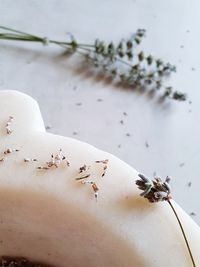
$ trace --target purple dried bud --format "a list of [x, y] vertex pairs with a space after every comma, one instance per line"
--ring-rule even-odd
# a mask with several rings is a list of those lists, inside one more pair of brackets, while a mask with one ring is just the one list
[[170, 179], [168, 176], [164, 182], [159, 178], [157, 177], [151, 180], [142, 174], [138, 174], [138, 177], [139, 175], [140, 179], [136, 180], [136, 185], [137, 185], [139, 189], [143, 191], [140, 195], [149, 200], [149, 202], [156, 202], [169, 200], [172, 197], [170, 196], [171, 190], [169, 184]]

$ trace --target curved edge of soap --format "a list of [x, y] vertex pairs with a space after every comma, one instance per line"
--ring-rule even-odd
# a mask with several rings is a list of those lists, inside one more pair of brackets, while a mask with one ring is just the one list
[[[45, 132], [44, 125], [38, 104], [33, 98], [25, 94], [19, 92], [17, 91], [5, 90], [0, 92], [0, 99], [4, 93], [6, 97], [7, 96], [13, 97], [13, 99], [18, 99], [20, 100], [22, 105], [27, 102], [26, 106], [33, 105], [27, 110], [31, 113], [28, 115], [34, 115], [34, 117], [38, 117], [41, 122], [42, 127], [38, 127], [39, 123], [36, 127], [31, 127], [30, 130], [34, 130], [38, 132]], [[185, 230], [187, 232], [188, 238], [191, 242], [191, 246], [196, 244], [199, 243], [200, 237], [200, 233], [199, 228], [198, 226], [188, 214], [186, 216], [186, 213], [179, 205], [175, 203], [176, 208], [184, 224]], [[71, 140], [78, 145], [85, 146], [90, 146], [93, 150], [97, 150], [101, 155], [105, 155], [118, 161], [123, 162], [128, 168], [129, 166], [128, 170], [133, 168], [117, 157], [92, 145], [88, 144], [87, 142], [83, 142], [74, 138], [65, 137], [56, 135], [56, 138], [60, 137], [61, 139], [65, 138], [67, 140]], [[160, 212], [161, 210], [161, 213], [157, 213], [157, 217], [161, 215], [165, 215], [165, 217], [168, 221], [168, 224], [170, 221], [170, 225], [175, 225], [174, 229], [178, 232], [178, 226], [174, 216], [169, 217], [167, 216], [171, 214], [171, 210], [168, 206], [167, 210], [166, 207], [162, 205], [163, 206], [158, 206], [163, 208], [157, 210]], [[194, 252], [194, 256], [198, 255], [197, 247], [193, 248]], [[48, 136], [52, 136], [52, 138], [55, 138], [53, 134], [48, 133]], [[197, 258], [197, 262], [199, 265], [199, 258]], [[24, 118], [23, 116], [23, 120], [20, 121], [24, 123]], [[30, 121], [30, 126], [33, 122], [34, 121]], [[191, 230], [191, 225], [194, 229], [195, 230]], [[28, 118], [27, 114], [25, 114], [27, 118]], [[134, 186], [134, 180], [133, 182], [133, 188]], [[140, 192], [138, 190], [138, 196]], [[136, 170], [136, 174], [138, 173]], [[10, 107], [11, 105], [7, 106]], [[21, 113], [22, 115], [22, 110]], [[135, 188], [136, 190], [136, 185]]]
[[[170, 235], [172, 239], [175, 233], [177, 241], [172, 244], [179, 249], [180, 255], [187, 255], [184, 258], [186, 263], [182, 266], [187, 266], [187, 264], [190, 260], [188, 252], [182, 235], [177, 221], [170, 207], [167, 202], [161, 203], [155, 203], [155, 204], [150, 203], [145, 199], [141, 197], [142, 210], [144, 206], [150, 211], [147, 217], [150, 221], [152, 218], [156, 221], [160, 222], [164, 226], [159, 228], [161, 232], [161, 228], [171, 231]], [[81, 147], [81, 150], [86, 151], [90, 150], [91, 156], [94, 154], [103, 159], [107, 158], [113, 162], [118, 162], [116, 172], [121, 173], [120, 169], [122, 165], [127, 168], [123, 168], [127, 171], [127, 174], [132, 174], [124, 185], [124, 187], [131, 186], [131, 190], [133, 194], [133, 200], [131, 200], [131, 204], [135, 200], [134, 195], [137, 194], [138, 196], [137, 200], [141, 199], [139, 198], [140, 190], [138, 190], [136, 184], [135, 186], [134, 178], [137, 179], [138, 171], [133, 168], [124, 161], [108, 152], [102, 150], [93, 145], [81, 141], [74, 138], [68, 137], [64, 137], [60, 135], [55, 135], [51, 133], [40, 134], [40, 136], [44, 142], [44, 136], [48, 135], [48, 139], [53, 141], [54, 137], [58, 143], [58, 147], [65, 143], [73, 147]], [[200, 229], [196, 222], [174, 201], [172, 199], [172, 202], [175, 207], [183, 225], [186, 234], [194, 255], [195, 260], [198, 265], [200, 264], [198, 254], [198, 246], [196, 246], [200, 241]], [[119, 224], [119, 228], [117, 224], [114, 230], [112, 229], [113, 233], [122, 232], [125, 237], [124, 232], [127, 229], [132, 227], [132, 222], [124, 227], [126, 223], [123, 219]], [[111, 216], [115, 217], [116, 215], [115, 210], [116, 212], [115, 206], [111, 205], [107, 211], [108, 211]], [[90, 209], [88, 209], [89, 214], [96, 209], [96, 202], [92, 202]], [[102, 213], [97, 213], [96, 217], [104, 218], [104, 223], [106, 219], [106, 214], [102, 217]], [[107, 227], [111, 230], [111, 224], [107, 222]], [[137, 221], [135, 225], [142, 225], [142, 222]], [[115, 184], [111, 190], [115, 192]], [[157, 258], [158, 262], [162, 262], [162, 259]], [[111, 187], [107, 185], [108, 191], [109, 191]], [[150, 245], [148, 237], [146, 241]], [[113, 203], [115, 197], [110, 201]], [[127, 205], [128, 209], [130, 208], [130, 204]], [[59, 195], [64, 197], [64, 193]], [[130, 181], [131, 177], [133, 178], [133, 181]], [[162, 243], [162, 237], [159, 242]], [[104, 182], [108, 183], [108, 179]], [[168, 248], [172, 245], [168, 244]], [[131, 234], [127, 231], [128, 235]], [[153, 204], [154, 208], [152, 210]], [[55, 142], [51, 142], [52, 144]]]
[[45, 127], [44, 123], [39, 106], [36, 100], [30, 96], [26, 94], [16, 90], [4, 90], [0, 91], [0, 102], [1, 108], [3, 105], [1, 117], [5, 118], [10, 116], [14, 116], [17, 117], [17, 121], [20, 122], [15, 126], [18, 128], [25, 130], [30, 130], [28, 129], [35, 131], [45, 132]]

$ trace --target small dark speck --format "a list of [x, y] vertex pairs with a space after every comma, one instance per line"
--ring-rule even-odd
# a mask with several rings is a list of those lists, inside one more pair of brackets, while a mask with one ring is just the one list
[[180, 45], [180, 48], [184, 48], [184, 45]]
[[183, 162], [179, 164], [179, 167], [181, 167], [185, 166], [185, 163]]
[[122, 120], [120, 120], [120, 124], [123, 125], [124, 125], [124, 121]]
[[50, 130], [51, 128], [51, 126], [45, 126], [45, 127], [46, 130]]
[[149, 148], [149, 144], [150, 143], [146, 142], [145, 143], [146, 148]]
[[76, 103], [77, 106], [81, 106], [82, 104], [82, 102], [80, 102]]
[[190, 30], [186, 30], [186, 33], [190, 33]]
[[123, 115], [125, 116], [129, 115], [125, 112], [123, 112]]
[[193, 111], [190, 109], [189, 108], [188, 113], [191, 113]]
[[71, 134], [75, 135], [78, 135], [78, 132], [75, 131]]
[[98, 97], [97, 102], [103, 102], [103, 99], [99, 98]]
[[196, 216], [196, 213], [194, 212], [190, 212], [190, 216]]
[[153, 177], [156, 177], [157, 173], [156, 175], [156, 171], [153, 172]]
[[132, 135], [130, 133], [126, 133], [126, 136], [129, 137]]
[[121, 148], [121, 144], [120, 145], [119, 143], [118, 148]]
[[192, 183], [190, 180], [187, 185], [189, 186], [187, 187], [191, 187]]
[[25, 63], [30, 64], [31, 64], [31, 61], [28, 61]]
[[187, 103], [192, 104], [192, 101], [191, 100]]
[[190, 69], [193, 71], [197, 70], [193, 67]]
[[73, 86], [73, 90], [76, 90], [77, 88], [77, 86]]

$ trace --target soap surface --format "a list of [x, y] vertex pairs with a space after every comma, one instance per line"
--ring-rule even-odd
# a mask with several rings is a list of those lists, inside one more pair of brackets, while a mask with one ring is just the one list
[[[70, 138], [54, 135], [46, 132], [37, 102], [27, 95], [14, 91], [0, 91], [0, 140], [1, 158], [5, 158], [0, 163], [0, 256], [9, 256], [24, 257], [39, 262], [44, 262], [49, 265], [63, 267], [130, 267], [173, 267], [177, 266], [186, 267], [192, 266], [190, 258], [177, 221], [168, 204], [164, 202], [153, 204], [139, 196], [139, 191], [134, 183], [138, 176], [138, 172], [119, 159], [86, 143]], [[197, 225], [177, 204], [173, 202], [184, 226], [195, 260], [197, 267], [200, 267], [200, 229]], [[60, 150], [66, 158], [57, 166], [48, 167], [46, 163], [52, 161], [51, 155], [58, 155]], [[10, 133], [8, 135], [6, 126], [11, 116], [13, 118], [9, 124]], [[85, 165], [86, 170], [80, 173], [80, 168]], [[84, 179], [78, 179], [85, 175], [91, 175]], [[8, 149], [12, 153], [5, 153]], [[63, 123], [67, 122], [63, 118]], [[106, 165], [104, 160], [108, 160]]]

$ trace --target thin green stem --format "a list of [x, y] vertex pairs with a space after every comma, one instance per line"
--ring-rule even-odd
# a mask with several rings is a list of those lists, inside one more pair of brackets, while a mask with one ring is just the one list
[[64, 42], [53, 40], [49, 40], [49, 44], [50, 43], [58, 45], [70, 46], [71, 47], [72, 46], [71, 42]]
[[37, 38], [41, 38], [40, 37], [27, 33], [13, 29], [8, 27], [2, 26], [0, 26], [0, 29], [7, 30], [11, 32], [13, 32], [24, 35]]
[[4, 40], [8, 40], [21, 41], [34, 42], [38, 42], [42, 43], [44, 41], [37, 39], [30, 39], [22, 37], [18, 37], [6, 36], [4, 37], [0, 36], [0, 39]]
[[[18, 35], [15, 35], [17, 39], [18, 40], [19, 40], [18, 38], [26, 38], [22, 35], [24, 35], [31, 41], [33, 39], [29, 38], [31, 37], [38, 40], [39, 42], [41, 39], [41, 42], [44, 38], [31, 34], [24, 32], [20, 31], [10, 28], [2, 26], [0, 26], [0, 29], [7, 30], [11, 32], [17, 33]], [[66, 45], [71, 45], [71, 42], [61, 42], [53, 40], [50, 40], [50, 42], [56, 44], [61, 45], [59, 44]], [[94, 48], [94, 45], [90, 44], [85, 44], [79, 43], [78, 46], [81, 47], [89, 47]], [[10, 33], [6, 33], [2, 34], [2, 39], [4, 39], [8, 35], [13, 35], [14, 37], [14, 34]], [[3, 38], [3, 36], [4, 34], [5, 37]], [[23, 41], [25, 39], [21, 40]], [[20, 33], [21, 35], [19, 35]]]
[[79, 46], [86, 47], [94, 48], [94, 45], [90, 44], [85, 44], [79, 43]]
[[[4, 40], [8, 40], [21, 41], [34, 42], [45, 43], [45, 38], [37, 37], [39, 36], [25, 35], [26, 36], [20, 35], [18, 33], [18, 35], [10, 33], [2, 33], [4, 34], [0, 34], [0, 39]], [[67, 47], [73, 47], [73, 46], [72, 42], [65, 42], [53, 40], [48, 40], [49, 43], [55, 44], [60, 46], [64, 48]], [[86, 47], [93, 47], [93, 45], [79, 44], [77, 44], [77, 48], [81, 49], [82, 50], [90, 52], [91, 50], [88, 48]]]
[[122, 63], [130, 67], [132, 67], [134, 66], [130, 63], [118, 57], [117, 60]]
[[189, 253], [193, 266], [193, 267], [197, 267], [196, 266], [194, 259], [189, 243], [186, 235], [182, 224], [178, 215], [175, 208], [174, 207], [171, 201], [169, 199], [168, 202], [174, 213], [178, 222], [182, 233], [187, 247]]
[[[53, 40], [49, 40], [49, 44], [50, 43], [58, 45], [65, 46], [73, 47], [73, 44], [70, 42], [62, 42]], [[84, 47], [86, 46], [78, 43], [77, 44], [77, 48], [90, 52], [91, 50], [91, 49]]]

